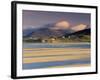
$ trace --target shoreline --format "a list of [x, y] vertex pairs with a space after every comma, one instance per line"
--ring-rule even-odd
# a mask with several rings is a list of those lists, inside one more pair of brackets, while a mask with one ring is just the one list
[[64, 42], [52, 43], [42, 43], [30, 42], [23, 42], [23, 44], [28, 44], [26, 43], [31, 44], [91, 44], [91, 42]]

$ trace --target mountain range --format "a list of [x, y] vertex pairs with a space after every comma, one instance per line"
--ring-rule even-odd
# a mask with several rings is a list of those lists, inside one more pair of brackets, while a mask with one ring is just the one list
[[90, 35], [90, 28], [87, 29], [87, 25], [83, 24], [79, 24], [73, 27], [70, 26], [69, 22], [65, 21], [60, 21], [55, 23], [43, 25], [43, 27], [39, 28], [28, 28], [23, 30], [23, 37], [32, 37], [43, 38], [48, 37], [46, 38], [51, 37], [58, 37], [72, 35], [76, 35], [80, 34], [84, 35], [87, 34], [85, 35]]

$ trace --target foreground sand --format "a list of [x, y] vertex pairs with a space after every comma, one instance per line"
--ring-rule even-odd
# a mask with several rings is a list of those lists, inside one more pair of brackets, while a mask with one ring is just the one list
[[[37, 49], [33, 48], [35, 49], [23, 49], [23, 63], [25, 64], [30, 63], [45, 62], [58, 61], [71, 60], [86, 59], [90, 59], [90, 49], [83, 48], [85, 49], [77, 48], [35, 48]], [[74, 65], [68, 65], [71, 66], [88, 66], [91, 64], [76, 64]]]

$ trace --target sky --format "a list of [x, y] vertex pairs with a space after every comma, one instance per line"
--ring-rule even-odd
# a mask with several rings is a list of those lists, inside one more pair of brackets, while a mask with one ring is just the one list
[[70, 23], [71, 26], [75, 26], [79, 24], [83, 24], [88, 25], [90, 26], [91, 18], [90, 20], [91, 15], [88, 13], [80, 13], [76, 12], [78, 13], [64, 12], [57, 12], [45, 11], [41, 11], [27, 10], [23, 10], [22, 15], [22, 23], [23, 29], [30, 28], [38, 28], [43, 27], [43, 25], [55, 23], [61, 20], [64, 20]]

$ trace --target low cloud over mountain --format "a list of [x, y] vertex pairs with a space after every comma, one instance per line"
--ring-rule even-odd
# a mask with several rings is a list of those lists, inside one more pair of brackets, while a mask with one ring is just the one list
[[78, 24], [80, 25], [77, 25], [73, 27], [71, 27], [71, 30], [76, 31], [78, 31], [83, 30], [87, 28], [87, 25], [83, 24]]
[[44, 27], [33, 29], [35, 28], [31, 29], [33, 28], [29, 29], [27, 29], [23, 30], [23, 35], [24, 37], [28, 36], [37, 37], [60, 37], [66, 34], [68, 34], [83, 30], [87, 29], [87, 25], [83, 24], [81, 24], [74, 26], [70, 26], [70, 23], [68, 21], [62, 20], [63, 21], [59, 21], [55, 23], [50, 24], [42, 25]]
[[63, 30], [71, 28], [70, 27], [70, 23], [67, 21], [63, 21], [65, 20], [57, 22], [53, 25], [54, 26], [50, 28], [52, 29], [59, 30]]

